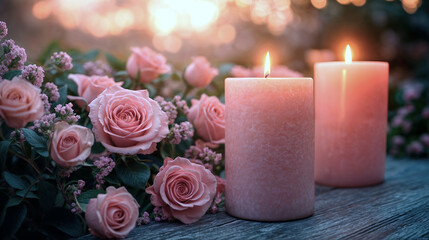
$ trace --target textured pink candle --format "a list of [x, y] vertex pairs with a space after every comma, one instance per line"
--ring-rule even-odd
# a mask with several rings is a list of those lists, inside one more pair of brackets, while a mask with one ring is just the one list
[[226, 109], [226, 167], [226, 209], [229, 214], [240, 218], [264, 221], [282, 221], [307, 217], [313, 214], [315, 194], [314, 179], [314, 117], [313, 80], [309, 78], [228, 78], [225, 83]]
[[315, 68], [315, 104], [316, 122], [315, 179], [318, 184], [340, 187], [362, 187], [381, 183], [384, 179], [386, 148], [387, 107], [388, 95], [388, 64], [384, 62], [354, 62], [350, 63], [338, 62], [330, 62], [328, 63], [316, 63]]

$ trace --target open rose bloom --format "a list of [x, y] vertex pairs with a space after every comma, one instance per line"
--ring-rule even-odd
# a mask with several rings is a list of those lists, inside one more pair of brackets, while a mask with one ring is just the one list
[[[110, 78], [106, 76], [88, 76], [81, 74], [71, 74], [67, 77], [72, 80], [77, 84], [78, 88], [78, 93], [79, 97], [75, 97], [71, 96], [67, 97], [71, 100], [75, 100], [78, 106], [82, 108], [85, 106], [85, 102], [81, 98], [85, 99], [87, 106], [100, 94], [107, 88], [115, 85], [120, 86], [124, 83], [122, 82], [115, 82], [113, 78]], [[86, 108], [89, 110], [89, 107]]]
[[186, 68], [185, 73], [185, 78], [187, 82], [191, 85], [195, 87], [204, 87], [210, 84], [210, 83], [214, 77], [218, 75], [218, 70], [215, 68], [211, 68], [210, 64], [206, 58], [204, 57], [198, 56], [200, 57], [194, 57], [192, 63]]
[[225, 142], [225, 106], [220, 102], [218, 98], [213, 96], [209, 97], [207, 95], [203, 94], [199, 100], [193, 99], [191, 101], [192, 105], [187, 116], [189, 120], [193, 123], [196, 129], [197, 133], [204, 141], [209, 142], [213, 144], [219, 144]]
[[145, 192], [152, 194], [151, 199], [152, 204], [157, 207], [161, 207], [165, 216], [169, 218], [175, 218], [186, 224], [194, 223], [200, 219], [206, 212], [209, 208], [216, 194], [217, 182], [215, 176], [201, 165], [192, 163], [186, 158], [177, 157], [176, 159], [166, 158], [164, 161], [164, 165], [160, 168], [160, 172], [155, 177], [153, 186], [148, 187]]
[[117, 189], [111, 186], [106, 189], [106, 194], [98, 194], [97, 198], [92, 198], [87, 206], [85, 218], [89, 227], [89, 231], [94, 235], [100, 238], [125, 238], [131, 230], [135, 228], [136, 223], [139, 213], [139, 205], [129, 192], [123, 187]]
[[40, 96], [41, 90], [30, 83], [29, 82], [18, 77], [14, 77], [11, 81], [7, 80], [2, 80], [0, 83], [0, 116], [10, 128], [20, 128], [25, 127], [27, 123], [40, 119], [44, 112], [44, 106]]
[[55, 130], [52, 136], [50, 148], [50, 154], [53, 160], [59, 165], [63, 167], [72, 167], [82, 163], [90, 156], [91, 152], [91, 148], [94, 142], [94, 137], [90, 129], [82, 126], [76, 125], [70, 125], [66, 122], [62, 121], [55, 124]]
[[169, 73], [171, 70], [170, 66], [166, 64], [166, 58], [162, 55], [155, 52], [147, 47], [140, 48], [136, 47], [131, 47], [132, 55], [128, 58], [126, 66], [128, 72], [131, 77], [135, 78], [139, 75], [139, 81], [143, 83], [149, 83], [156, 78], [161, 74]]
[[148, 154], [153, 153], [156, 149], [156, 144], [165, 138], [169, 132], [167, 115], [161, 109], [158, 103], [150, 98], [147, 90], [140, 90], [136, 91], [124, 89], [118, 86], [112, 86], [99, 95], [89, 106], [90, 110], [89, 116], [93, 125], [93, 130], [97, 141], [101, 142], [108, 151], [115, 153], [132, 155], [135, 154]]

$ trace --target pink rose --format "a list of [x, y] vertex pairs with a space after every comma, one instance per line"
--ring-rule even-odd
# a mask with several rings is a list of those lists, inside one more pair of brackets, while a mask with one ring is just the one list
[[[72, 80], [77, 84], [78, 90], [78, 95], [85, 100], [88, 105], [101, 93], [107, 88], [114, 85], [121, 86], [124, 82], [115, 82], [113, 78], [110, 78], [106, 76], [88, 76], [81, 74], [69, 74], [68, 78]], [[67, 97], [72, 100], [76, 100], [77, 105], [82, 108], [85, 106], [85, 103], [79, 98], [72, 96]], [[88, 106], [86, 110], [89, 110]]]
[[215, 68], [211, 68], [209, 63], [205, 57], [194, 57], [192, 62], [186, 69], [185, 74], [185, 78], [187, 82], [191, 85], [195, 87], [204, 87], [210, 84], [210, 83], [215, 76], [218, 75], [218, 70]]
[[59, 165], [63, 167], [72, 167], [82, 163], [90, 156], [91, 152], [91, 148], [94, 142], [94, 137], [90, 129], [82, 126], [76, 125], [70, 125], [66, 122], [62, 121], [55, 124], [54, 132], [52, 136], [50, 148], [50, 154], [53, 160]]
[[235, 65], [231, 70], [231, 74], [235, 77], [253, 77], [253, 73], [252, 70], [248, 69], [238, 65]]
[[186, 224], [189, 224], [198, 221], [206, 212], [210, 206], [216, 193], [216, 178], [211, 172], [200, 165], [192, 163], [186, 158], [177, 157], [176, 159], [166, 158], [163, 165], [154, 180], [154, 184], [146, 189], [147, 193], [152, 195], [151, 200], [152, 204], [157, 207], [162, 207], [163, 213], [167, 218], [173, 217]]
[[132, 78], [136, 78], [139, 73], [139, 81], [143, 83], [149, 83], [161, 74], [166, 74], [164, 73], [170, 72], [171, 68], [166, 63], [166, 58], [160, 54], [157, 53], [147, 47], [140, 48], [136, 47], [131, 47], [132, 55], [128, 59], [126, 67], [129, 74]]
[[193, 123], [199, 136], [205, 141], [212, 142], [210, 143], [216, 144], [225, 143], [225, 116], [224, 114], [225, 108], [224, 104], [221, 103], [218, 98], [213, 96], [209, 97], [207, 95], [203, 94], [199, 100], [192, 99], [192, 106], [189, 111], [187, 115], [188, 119]]
[[0, 116], [10, 128], [20, 128], [25, 127], [27, 123], [40, 119], [44, 112], [44, 106], [40, 96], [41, 90], [33, 85], [29, 82], [19, 77], [14, 77], [11, 81], [7, 80], [0, 81]]
[[124, 238], [128, 235], [130, 231], [134, 229], [139, 215], [139, 205], [129, 192], [123, 187], [117, 189], [111, 186], [106, 189], [106, 194], [98, 194], [97, 198], [93, 198], [90, 200], [86, 210], [85, 218], [89, 228], [90, 233], [100, 238]]
[[165, 138], [169, 132], [167, 115], [161, 109], [158, 103], [150, 98], [147, 90], [140, 90], [136, 91], [124, 89], [118, 86], [113, 86], [107, 89], [91, 102], [89, 116], [93, 125], [93, 130], [97, 141], [101, 142], [108, 151], [123, 154], [150, 154], [156, 150], [156, 144]]

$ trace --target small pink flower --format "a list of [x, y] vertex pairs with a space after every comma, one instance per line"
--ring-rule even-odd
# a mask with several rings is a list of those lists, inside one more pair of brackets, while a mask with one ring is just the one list
[[28, 123], [40, 119], [44, 113], [44, 105], [40, 96], [41, 90], [27, 81], [19, 77], [14, 77], [12, 81], [4, 80], [0, 82], [0, 116], [10, 128], [23, 128]]
[[420, 141], [428, 147], [429, 147], [429, 134], [426, 133], [420, 136]]
[[218, 70], [215, 68], [211, 68], [209, 63], [205, 57], [199, 56], [201, 57], [194, 57], [192, 63], [186, 68], [185, 73], [185, 78], [187, 82], [191, 85], [195, 87], [204, 87], [210, 84], [210, 83], [214, 77], [218, 75]]
[[[113, 78], [110, 78], [106, 76], [88, 76], [80, 74], [69, 74], [68, 78], [73, 80], [77, 84], [78, 88], [78, 93], [79, 97], [85, 99], [88, 105], [100, 94], [107, 88], [115, 85], [120, 86], [124, 83], [122, 82], [115, 82]], [[85, 106], [85, 102], [73, 96], [67, 97], [72, 100], [76, 100], [77, 105], [81, 108]], [[86, 108], [89, 110], [89, 107]]]
[[193, 123], [199, 136], [205, 141], [212, 142], [210, 143], [217, 144], [224, 143], [225, 139], [225, 116], [224, 114], [225, 108], [224, 104], [221, 103], [218, 98], [214, 96], [208, 97], [207, 95], [203, 94], [199, 100], [192, 99], [192, 106], [189, 111], [187, 115], [188, 119]]
[[59, 165], [63, 167], [72, 167], [82, 163], [90, 156], [91, 152], [91, 148], [94, 142], [94, 137], [90, 129], [77, 125], [70, 125], [63, 121], [55, 123], [54, 131], [50, 147], [50, 154], [53, 160]]
[[407, 146], [406, 150], [409, 154], [413, 154], [418, 155], [422, 153], [424, 149], [423, 145], [418, 141], [414, 141], [412, 142]]
[[161, 109], [158, 103], [150, 98], [147, 90], [142, 90], [136, 91], [124, 89], [116, 85], [107, 89], [91, 102], [89, 116], [93, 125], [93, 130], [97, 141], [101, 142], [107, 150], [114, 153], [135, 155], [133, 154], [148, 154], [153, 153], [156, 149], [156, 144], [165, 138], [169, 132], [167, 115]]
[[393, 140], [393, 144], [396, 146], [400, 146], [404, 144], [405, 142], [405, 141], [404, 137], [400, 136], [394, 136], [392, 142]]
[[139, 205], [129, 192], [123, 187], [117, 189], [111, 186], [106, 189], [106, 194], [98, 194], [97, 198], [92, 198], [89, 203], [86, 209], [85, 219], [89, 227], [89, 231], [95, 236], [101, 238], [124, 238], [135, 228], [139, 213]]
[[131, 47], [132, 55], [128, 59], [126, 67], [129, 74], [132, 78], [136, 78], [139, 74], [139, 81], [143, 83], [149, 83], [156, 78], [161, 74], [169, 73], [171, 69], [166, 63], [166, 58], [160, 54], [157, 53], [147, 47], [140, 48], [136, 47]]
[[186, 224], [194, 223], [200, 219], [208, 210], [216, 194], [217, 182], [215, 176], [201, 165], [192, 163], [186, 158], [177, 157], [176, 159], [166, 158], [164, 161], [164, 165], [160, 168], [160, 172], [155, 177], [153, 186], [146, 188], [146, 192], [151, 195], [151, 201], [154, 206], [161, 207], [165, 216], [169, 218], [173, 217]]
[[429, 107], [425, 107], [422, 112], [422, 118], [427, 119], [429, 119]]

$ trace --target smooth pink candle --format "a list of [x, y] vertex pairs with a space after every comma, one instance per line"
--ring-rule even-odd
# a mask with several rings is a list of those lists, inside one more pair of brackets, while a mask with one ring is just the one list
[[326, 63], [316, 63], [315, 68], [315, 104], [316, 122], [315, 179], [317, 184], [339, 187], [360, 187], [378, 184], [384, 180], [386, 149], [386, 139], [388, 92], [388, 62], [328, 62]]
[[226, 121], [226, 201], [226, 211], [233, 216], [246, 219], [264, 221], [282, 221], [303, 218], [312, 215], [314, 211], [315, 190], [314, 181], [314, 117], [313, 80], [309, 78], [227, 78], [225, 83]]

